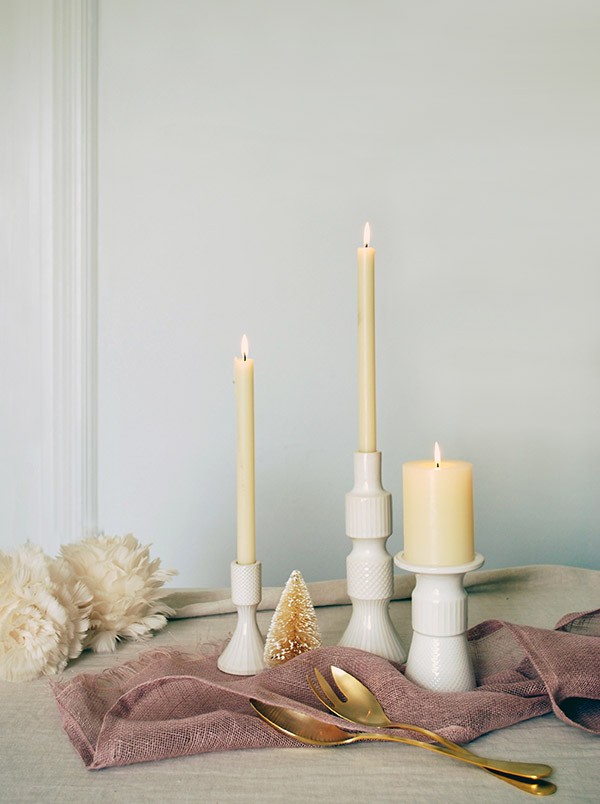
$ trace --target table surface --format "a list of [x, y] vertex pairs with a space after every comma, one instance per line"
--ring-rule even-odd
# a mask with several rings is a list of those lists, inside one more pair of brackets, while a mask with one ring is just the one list
[[[476, 768], [409, 746], [389, 744], [359, 744], [334, 748], [265, 749], [215, 753], [95, 771], [86, 770], [63, 730], [47, 678], [23, 684], [0, 682], [0, 802], [219, 802], [305, 802], [313, 798], [343, 802], [495, 802], [526, 801], [528, 796]], [[564, 614], [600, 606], [600, 572], [566, 567], [536, 566], [471, 574], [469, 586], [469, 625], [493, 618], [550, 629]], [[565, 724], [550, 714], [478, 738], [469, 747], [481, 755], [544, 762], [554, 766], [553, 780], [559, 786], [554, 802], [598, 802], [600, 785], [600, 738]], [[173, 620], [149, 642], [122, 644], [115, 654], [100, 656], [87, 652], [70, 664], [61, 677], [66, 679], [82, 671], [93, 672], [128, 661], [150, 647], [177, 646], [189, 652], [202, 643], [220, 643], [235, 628], [236, 614], [227, 613]], [[348, 621], [351, 609], [346, 605], [330, 605], [316, 608], [324, 645], [336, 645]], [[406, 647], [410, 644], [410, 599], [391, 602], [391, 617]], [[174, 595], [176, 600], [208, 601], [214, 605], [215, 591], [190, 590], [184, 595]], [[257, 615], [262, 632], [266, 633], [273, 612], [263, 610]], [[344, 582], [331, 581], [332, 590]]]

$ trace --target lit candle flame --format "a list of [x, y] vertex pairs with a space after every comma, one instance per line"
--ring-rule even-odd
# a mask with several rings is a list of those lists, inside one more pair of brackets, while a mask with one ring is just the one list
[[365, 225], [364, 229], [363, 240], [365, 247], [368, 247], [371, 239], [370, 226], [369, 222], [366, 222]]
[[247, 360], [248, 352], [248, 340], [246, 335], [244, 334], [241, 340], [241, 351], [243, 358], [244, 362], [245, 361]]
[[440, 468], [441, 455], [440, 448], [438, 442], [435, 442], [434, 451], [434, 458], [436, 466], [436, 468]]

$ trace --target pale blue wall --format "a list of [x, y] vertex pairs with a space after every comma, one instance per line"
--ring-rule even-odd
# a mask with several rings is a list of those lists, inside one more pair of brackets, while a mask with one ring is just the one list
[[489, 567], [543, 562], [600, 567], [600, 371], [600, 108], [598, 102], [600, 7], [596, 2], [520, 0], [444, 2], [226, 2], [102, 0], [99, 55], [100, 525], [109, 533], [132, 531], [180, 574], [178, 585], [226, 585], [235, 548], [235, 433], [232, 360], [246, 331], [256, 363], [257, 548], [267, 585], [283, 583], [295, 567], [309, 580], [343, 576], [350, 542], [344, 535], [344, 493], [352, 486], [352, 452], [356, 446], [356, 256], [364, 221], [371, 220], [377, 265], [378, 445], [383, 453], [385, 486], [393, 492], [396, 530], [388, 543], [391, 553], [401, 549], [401, 463], [428, 456], [436, 439], [447, 455], [474, 463], [476, 542]]

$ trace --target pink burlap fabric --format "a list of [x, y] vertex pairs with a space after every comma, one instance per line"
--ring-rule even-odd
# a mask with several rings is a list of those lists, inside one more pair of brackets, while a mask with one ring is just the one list
[[553, 631], [488, 620], [468, 632], [478, 684], [477, 690], [466, 693], [437, 693], [424, 690], [407, 681], [400, 669], [384, 659], [358, 650], [338, 647], [321, 648], [302, 655], [277, 668], [266, 670], [254, 677], [233, 677], [220, 672], [216, 666], [217, 652], [212, 650], [190, 656], [169, 648], [148, 652], [136, 661], [99, 674], [82, 674], [69, 681], [52, 686], [67, 734], [88, 768], [92, 769], [221, 750], [299, 745], [263, 723], [249, 706], [249, 697], [306, 710], [324, 721], [337, 721], [322, 709], [307, 686], [306, 675], [315, 665], [327, 675], [331, 663], [343, 667], [370, 687], [392, 719], [427, 727], [457, 742], [465, 743], [484, 733], [552, 711], [566, 723], [600, 735], [600, 610], [565, 616]]

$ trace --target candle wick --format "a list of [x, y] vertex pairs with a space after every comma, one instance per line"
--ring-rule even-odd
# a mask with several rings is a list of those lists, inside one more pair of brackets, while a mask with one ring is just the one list
[[245, 363], [247, 360], [247, 354], [245, 353], [243, 353], [243, 359]]
[[440, 461], [436, 462], [436, 468], [439, 469], [440, 467], [440, 462], [438, 462]]

